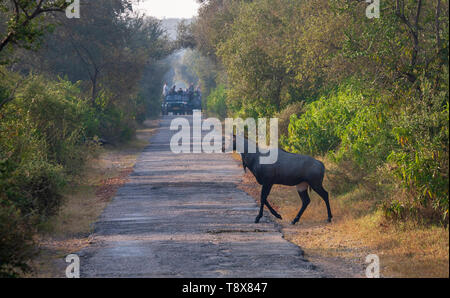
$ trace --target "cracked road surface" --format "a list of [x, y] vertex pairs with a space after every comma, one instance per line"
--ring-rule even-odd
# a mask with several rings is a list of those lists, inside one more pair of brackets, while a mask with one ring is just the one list
[[[81, 277], [183, 277], [187, 278], [232, 277], [258, 278], [265, 277], [324, 277], [323, 272], [304, 259], [303, 252], [300, 248], [284, 239], [277, 226], [271, 219], [265, 216], [259, 224], [253, 224], [254, 219], [258, 212], [258, 207], [253, 198], [236, 187], [241, 180], [243, 171], [230, 154], [173, 154], [170, 149], [170, 138], [177, 132], [169, 129], [173, 115], [162, 118], [160, 130], [150, 139], [150, 144], [141, 154], [127, 183], [120, 188], [95, 225], [94, 239], [91, 245], [79, 252], [81, 259]], [[185, 116], [191, 123], [193, 117]]]

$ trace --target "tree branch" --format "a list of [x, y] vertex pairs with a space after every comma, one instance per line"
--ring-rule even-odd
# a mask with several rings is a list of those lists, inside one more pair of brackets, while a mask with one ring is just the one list
[[[38, 0], [36, 6], [31, 14], [22, 4], [24, 4], [23, 2], [15, 0], [11, 0], [13, 4], [15, 23], [13, 28], [9, 28], [9, 32], [8, 32], [6, 37], [1, 40], [0, 45], [0, 52], [10, 43], [15, 41], [15, 40], [19, 34], [17, 28], [21, 29], [27, 26], [34, 19], [38, 16], [44, 13], [49, 12], [62, 12], [69, 4], [65, 2], [61, 2], [58, 6], [51, 6], [44, 8], [42, 8], [45, 0]], [[21, 11], [25, 16], [25, 20], [20, 24], [20, 19]]]

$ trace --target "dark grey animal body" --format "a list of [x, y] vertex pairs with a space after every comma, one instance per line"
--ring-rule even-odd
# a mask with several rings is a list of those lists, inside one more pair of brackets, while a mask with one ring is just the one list
[[[319, 194], [326, 204], [328, 218], [328, 222], [331, 222], [332, 214], [329, 202], [329, 197], [328, 193], [323, 187], [323, 183], [325, 172], [325, 167], [323, 163], [309, 156], [289, 153], [279, 149], [277, 161], [273, 164], [260, 164], [260, 157], [262, 154], [256, 145], [256, 153], [241, 153], [244, 170], [249, 169], [255, 177], [258, 183], [262, 186], [260, 211], [255, 220], [257, 224], [263, 215], [264, 204], [266, 205], [271, 213], [277, 218], [282, 219], [280, 215], [273, 209], [267, 200], [268, 195], [275, 184], [297, 187], [297, 191], [302, 201], [302, 206], [297, 216], [291, 223], [296, 224], [300, 219], [310, 202], [310, 198], [307, 191], [309, 187]], [[234, 136], [233, 143], [233, 150], [236, 150], [236, 139]], [[249, 140], [244, 139], [245, 148], [247, 149]]]

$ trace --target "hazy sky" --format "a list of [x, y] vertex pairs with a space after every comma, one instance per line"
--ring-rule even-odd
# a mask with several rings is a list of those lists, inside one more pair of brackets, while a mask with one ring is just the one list
[[135, 9], [140, 9], [148, 15], [156, 17], [161, 19], [165, 17], [166, 18], [190, 18], [197, 15], [197, 11], [199, 4], [194, 0], [142, 0], [140, 4], [135, 4]]

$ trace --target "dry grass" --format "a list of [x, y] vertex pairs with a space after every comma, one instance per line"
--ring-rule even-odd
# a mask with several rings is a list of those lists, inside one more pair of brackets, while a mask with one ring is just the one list
[[126, 182], [138, 155], [148, 143], [148, 140], [158, 125], [158, 120], [145, 122], [143, 127], [138, 130], [135, 139], [123, 145], [116, 147], [105, 147], [99, 155], [88, 162], [85, 171], [79, 181], [67, 188], [65, 196], [65, 202], [58, 215], [49, 221], [45, 230], [37, 238], [40, 248], [40, 254], [33, 262], [34, 272], [32, 277], [64, 277], [65, 267], [64, 257], [71, 253], [78, 251], [90, 243], [93, 225], [108, 203], [114, 196], [118, 188]]
[[[283, 233], [286, 238], [304, 249], [307, 257], [316, 263], [321, 264], [333, 271], [336, 277], [343, 276], [364, 277], [364, 265], [365, 257], [369, 254], [377, 254], [380, 258], [382, 277], [449, 277], [449, 230], [444, 228], [419, 225], [410, 221], [400, 224], [387, 221], [377, 207], [380, 202], [387, 197], [393, 195], [393, 186], [387, 181], [378, 185], [369, 178], [364, 178], [348, 164], [344, 164], [339, 167], [325, 160], [327, 175], [325, 182], [325, 187], [330, 193], [330, 201], [334, 217], [332, 225], [326, 223], [326, 209], [322, 199], [315, 193], [311, 194], [311, 203], [297, 226], [291, 226], [290, 222], [297, 214], [301, 206], [301, 201], [295, 189], [291, 187], [275, 186], [268, 198], [270, 202], [283, 216], [281, 223]], [[247, 172], [240, 187], [259, 200], [261, 187], [257, 183], [252, 174]]]

